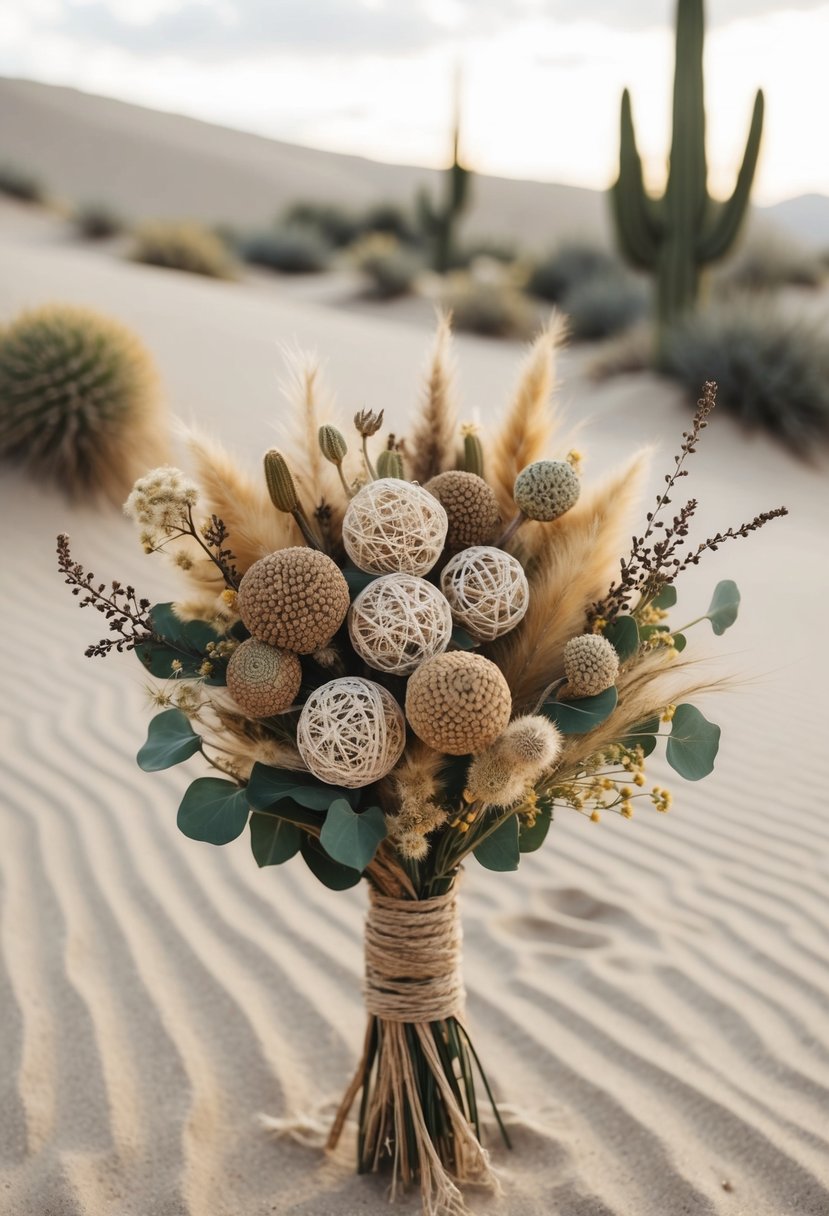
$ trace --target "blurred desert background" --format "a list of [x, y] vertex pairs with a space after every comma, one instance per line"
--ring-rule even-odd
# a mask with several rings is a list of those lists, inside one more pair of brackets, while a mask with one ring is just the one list
[[[401, 435], [416, 404], [437, 308], [454, 311], [461, 417], [487, 436], [509, 399], [528, 340], [555, 308], [568, 316], [571, 339], [559, 356], [557, 402], [589, 483], [644, 446], [655, 447], [648, 496], [657, 494], [705, 378], [720, 382], [720, 403], [694, 459], [687, 491], [699, 499], [698, 540], [784, 503], [791, 515], [692, 568], [679, 586], [681, 620], [702, 616], [718, 579], [733, 578], [743, 594], [740, 617], [725, 638], [694, 638], [736, 682], [704, 707], [724, 729], [715, 773], [700, 785], [683, 782], [656, 756], [648, 771], [675, 793], [671, 814], [595, 823], [562, 811], [542, 851], [524, 857], [519, 874], [493, 874], [469, 863], [463, 889], [468, 1015], [499, 1098], [516, 1107], [512, 1155], [490, 1142], [507, 1197], [468, 1196], [471, 1211], [502, 1216], [825, 1216], [829, 1209], [829, 916], [829, 836], [823, 798], [827, 481], [829, 418], [829, 155], [819, 137], [829, 5], [709, 2], [706, 83], [709, 188], [716, 209], [737, 181], [755, 88], [766, 89], [766, 122], [754, 190], [738, 235], [703, 273], [698, 296], [680, 319], [660, 320], [654, 270], [629, 264], [607, 196], [618, 171], [620, 88], [630, 85], [649, 191], [662, 192], [670, 143], [675, 5], [653, 1], [628, 23], [599, 3], [574, 21], [556, 4], [464, 6], [290, 4], [277, 17], [243, 4], [133, 6], [114, 2], [12, 9], [0, 19], [0, 388], [4, 344], [30, 310], [71, 305], [126, 325], [156, 366], [163, 415], [205, 428], [259, 476], [261, 456], [284, 432], [290, 351], [315, 350], [341, 415], [383, 408], [388, 429]], [[312, 1112], [343, 1089], [360, 1047], [363, 891], [328, 892], [300, 863], [257, 869], [244, 837], [221, 850], [186, 840], [175, 827], [183, 770], [147, 775], [134, 765], [150, 714], [143, 673], [133, 657], [84, 658], [100, 620], [77, 610], [55, 567], [55, 535], [68, 531], [76, 556], [100, 578], [128, 581], [153, 600], [172, 597], [176, 572], [142, 553], [130, 522], [75, 477], [73, 496], [8, 439], [0, 472], [3, 542], [3, 784], [0, 812], [0, 1212], [13, 1216], [248, 1216], [386, 1212], [385, 1181], [353, 1175], [353, 1136], [331, 1157], [263, 1133], [256, 1116]], [[11, 406], [0, 390], [0, 437], [11, 434]], [[172, 454], [185, 460], [172, 424]]]

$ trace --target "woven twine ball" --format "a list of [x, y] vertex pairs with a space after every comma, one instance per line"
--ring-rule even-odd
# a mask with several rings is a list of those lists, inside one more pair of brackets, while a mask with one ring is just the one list
[[448, 602], [437, 588], [418, 576], [396, 573], [383, 576], [370, 583], [355, 599], [349, 615], [349, 633], [355, 650], [369, 666], [385, 672], [404, 674], [411, 672], [423, 661], [445, 650], [451, 638], [452, 616]]
[[567, 461], [541, 460], [528, 465], [516, 478], [514, 489], [514, 500], [520, 511], [530, 519], [547, 522], [557, 519], [575, 505], [580, 493], [580, 481], [572, 466]]
[[251, 638], [241, 643], [231, 656], [227, 669], [227, 690], [242, 710], [249, 717], [266, 717], [280, 713], [293, 704], [301, 684], [301, 665], [296, 655]]
[[571, 639], [566, 643], [563, 653], [564, 670], [568, 682], [564, 691], [565, 695], [580, 697], [597, 695], [613, 685], [618, 675], [619, 663], [618, 653], [610, 642], [600, 634], [585, 634]]
[[332, 559], [317, 550], [301, 547], [289, 547], [270, 554], [254, 563], [242, 578], [237, 597], [237, 608], [244, 625], [257, 640], [301, 654], [312, 652], [329, 641], [343, 622], [349, 606], [349, 590], [343, 575]]
[[493, 542], [501, 522], [499, 506], [494, 491], [481, 477], [473, 473], [459, 470], [452, 470], [438, 474], [425, 484], [425, 488], [441, 502], [448, 516], [448, 528], [445, 546], [452, 553], [470, 546], [488, 545]]
[[324, 782], [351, 788], [362, 787], [378, 780], [387, 774], [397, 762], [405, 746], [405, 721], [401, 709], [390, 693], [376, 683], [359, 678], [349, 677], [331, 681], [321, 686], [312, 693], [302, 710], [297, 727], [297, 745], [304, 762], [312, 773]]
[[477, 546], [462, 551], [450, 560], [441, 575], [441, 587], [451, 609], [454, 620], [466, 628], [477, 639], [490, 641], [510, 631], [521, 621], [529, 605], [529, 586], [522, 566], [516, 558], [497, 548], [486, 546]]
[[342, 532], [344, 545], [349, 557], [358, 568], [366, 572], [382, 574], [396, 572], [423, 575], [433, 567], [443, 550], [448, 524], [447, 513], [434, 496], [421, 486], [393, 478], [382, 478], [369, 483], [360, 490], [350, 502], [343, 520]]
[[481, 656], [464, 651], [455, 651], [429, 658], [409, 678], [406, 700], [406, 715], [413, 730], [424, 743], [438, 751], [452, 755], [465, 755], [489, 747], [508, 725], [511, 712], [511, 695], [506, 681], [498, 666]]

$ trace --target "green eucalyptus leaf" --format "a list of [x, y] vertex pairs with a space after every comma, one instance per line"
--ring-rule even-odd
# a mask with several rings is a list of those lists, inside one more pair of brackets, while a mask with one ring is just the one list
[[474, 649], [478, 646], [478, 642], [474, 639], [470, 633], [461, 627], [456, 625], [452, 628], [451, 641], [452, 646], [460, 650], [470, 650]]
[[618, 701], [618, 695], [615, 685], [595, 696], [571, 700], [550, 700], [544, 703], [541, 712], [557, 725], [563, 734], [568, 735], [585, 734], [606, 720], [615, 709]]
[[716, 585], [706, 617], [710, 620], [714, 633], [720, 637], [737, 619], [740, 602], [740, 594], [736, 584], [733, 580], [723, 580]]
[[485, 868], [499, 872], [507, 872], [517, 870], [520, 861], [519, 842], [519, 827], [516, 814], [512, 814], [473, 849], [476, 860]]
[[183, 762], [201, 749], [201, 739], [193, 730], [188, 719], [179, 709], [170, 708], [155, 716], [149, 724], [147, 739], [137, 754], [137, 763], [141, 769], [148, 772], [163, 770]]
[[339, 891], [353, 887], [360, 881], [361, 872], [333, 860], [321, 846], [319, 840], [312, 836], [305, 835], [300, 846], [301, 854], [308, 867], [318, 880], [331, 890]]
[[666, 748], [667, 761], [681, 776], [690, 781], [700, 780], [712, 771], [719, 746], [721, 732], [719, 726], [708, 721], [697, 708], [684, 702], [676, 707]]
[[645, 757], [649, 756], [655, 749], [661, 720], [658, 714], [633, 727], [630, 732], [619, 740], [622, 745], [630, 748], [640, 746]]
[[681, 633], [676, 633], [672, 635], [674, 640], [674, 648], [681, 653], [686, 647], [687, 643], [687, 639], [685, 635]]
[[378, 806], [369, 807], [361, 812], [355, 812], [345, 799], [335, 799], [330, 805], [320, 836], [320, 842], [327, 853], [332, 859], [344, 865], [362, 872], [373, 859], [380, 844], [387, 834], [385, 816]]
[[[155, 636], [152, 640], [136, 644], [135, 652], [144, 667], [156, 678], [168, 679], [174, 676], [181, 678], [201, 678], [200, 669], [207, 656], [206, 651], [208, 643], [220, 641], [222, 635], [204, 621], [181, 621], [176, 617], [171, 603], [154, 605], [150, 610], [150, 624]], [[206, 683], [215, 686], [223, 686], [226, 681], [226, 662], [210, 657], [213, 672], [206, 679]], [[174, 662], [179, 666], [173, 667]]]
[[252, 852], [259, 867], [282, 864], [290, 859], [299, 851], [302, 839], [302, 832], [294, 823], [268, 815], [253, 813], [250, 819], [250, 840]]
[[342, 573], [348, 586], [351, 599], [353, 599], [372, 582], [376, 580], [377, 574], [365, 572], [354, 566], [347, 566], [342, 569]]
[[356, 792], [343, 790], [321, 782], [307, 773], [279, 769], [257, 762], [253, 767], [247, 787], [248, 798], [251, 806], [254, 810], [264, 811], [274, 807], [283, 801], [289, 799], [310, 810], [326, 811], [334, 798], [343, 797], [354, 802]]
[[195, 780], [185, 793], [178, 810], [177, 823], [180, 830], [189, 838], [217, 845], [223, 845], [237, 838], [243, 831], [248, 819], [249, 809], [245, 790], [238, 787], [234, 782], [220, 778], [204, 777]]
[[677, 599], [677, 592], [674, 584], [667, 584], [651, 602], [654, 607], [665, 610], [675, 606]]
[[553, 816], [552, 804], [543, 800], [538, 806], [535, 822], [531, 828], [523, 822], [519, 822], [518, 848], [521, 853], [530, 853], [539, 849], [546, 839]]
[[603, 632], [604, 637], [614, 646], [621, 661], [624, 661], [636, 654], [639, 646], [639, 629], [634, 618], [628, 615], [620, 615], [612, 623], [606, 626]]

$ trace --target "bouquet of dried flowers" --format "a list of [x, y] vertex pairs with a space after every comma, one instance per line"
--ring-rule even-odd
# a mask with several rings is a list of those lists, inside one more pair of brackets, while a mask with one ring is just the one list
[[[500, 432], [486, 445], [472, 427], [458, 429], [454, 412], [449, 326], [439, 325], [419, 415], [406, 439], [380, 436], [383, 414], [356, 414], [357, 452], [321, 410], [316, 369], [310, 364], [298, 374], [300, 441], [294, 452], [268, 451], [261, 485], [249, 480], [219, 446], [191, 432], [194, 480], [174, 468], [157, 469], [138, 481], [126, 504], [147, 553], [166, 552], [190, 580], [190, 592], [175, 603], [151, 605], [130, 587], [97, 583], [72, 558], [66, 536], [59, 538], [59, 567], [76, 596], [108, 618], [110, 633], [86, 653], [132, 650], [154, 678], [157, 707], [137, 763], [153, 772], [197, 756], [214, 771], [191, 782], [177, 811], [180, 831], [194, 839], [224, 846], [247, 830], [259, 866], [280, 865], [298, 855], [320, 881], [337, 891], [367, 880], [370, 898], [365, 942], [367, 1026], [362, 1055], [330, 1132], [335, 1145], [354, 1100], [359, 1098], [358, 1169], [391, 1172], [392, 1188], [419, 1180], [427, 1214], [461, 1212], [464, 1181], [498, 1186], [480, 1137], [479, 1082], [509, 1143], [464, 1018], [457, 889], [464, 861], [507, 872], [544, 843], [556, 809], [570, 809], [595, 821], [608, 812], [631, 818], [636, 800], [664, 813], [672, 796], [645, 779], [645, 759], [664, 738], [668, 763], [684, 778], [697, 781], [712, 770], [721, 731], [686, 699], [707, 685], [685, 653], [687, 632], [669, 621], [677, 576], [707, 552], [786, 513], [782, 507], [692, 546], [688, 536], [697, 501], [668, 512], [714, 406], [715, 386], [708, 383], [646, 525], [623, 557], [645, 461], [641, 455], [597, 485], [582, 487], [577, 452], [551, 459], [556, 421], [550, 405], [557, 322], [544, 331], [531, 349]], [[736, 619], [740, 595], [732, 581], [718, 583], [706, 618], [719, 635]]]

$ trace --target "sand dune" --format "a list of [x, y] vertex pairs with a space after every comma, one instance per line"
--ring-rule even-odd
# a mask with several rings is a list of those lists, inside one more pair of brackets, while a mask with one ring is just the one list
[[[562, 813], [543, 851], [525, 859], [518, 875], [494, 875], [470, 864], [463, 891], [469, 1018], [500, 1097], [522, 1109], [511, 1156], [492, 1143], [508, 1199], [470, 1198], [474, 1212], [522, 1216], [825, 1216], [829, 1208], [827, 987], [829, 838], [823, 807], [824, 734], [816, 699], [828, 673], [824, 639], [826, 473], [802, 468], [762, 440], [745, 442], [725, 416], [711, 423], [688, 486], [702, 499], [701, 533], [785, 500], [793, 515], [690, 572], [680, 596], [689, 619], [704, 609], [717, 578], [734, 577], [745, 595], [741, 619], [723, 640], [698, 639], [748, 680], [707, 708], [725, 729], [716, 774], [696, 787], [672, 778], [661, 763], [650, 771], [676, 793], [673, 812], [595, 825]], [[298, 864], [257, 872], [244, 838], [221, 850], [187, 841], [175, 830], [176, 801], [197, 767], [146, 776], [133, 763], [149, 719], [141, 672], [133, 659], [86, 660], [81, 652], [101, 619], [78, 611], [54, 570], [54, 535], [67, 529], [77, 555], [102, 578], [121, 577], [159, 598], [170, 594], [172, 575], [137, 549], [130, 526], [117, 513], [78, 509], [5, 469], [0, 486], [6, 577], [2, 580], [4, 796], [0, 808], [0, 1212], [13, 1216], [327, 1216], [387, 1212], [384, 1183], [352, 1175], [349, 1140], [332, 1160], [260, 1132], [255, 1116], [309, 1111], [344, 1086], [363, 1032], [359, 986], [364, 892], [329, 893]], [[20, 307], [55, 297], [97, 304], [133, 325], [156, 351], [175, 411], [207, 422], [254, 464], [277, 422], [285, 340], [317, 345], [345, 407], [384, 405], [398, 426], [415, 399], [424, 335], [398, 323], [352, 316], [239, 285], [206, 283], [0, 232], [0, 321]], [[647, 376], [589, 390], [570, 357], [562, 394], [595, 474], [654, 437], [667, 464], [684, 421], [676, 394]], [[518, 348], [468, 339], [458, 343], [466, 409], [494, 418], [513, 379]]]

